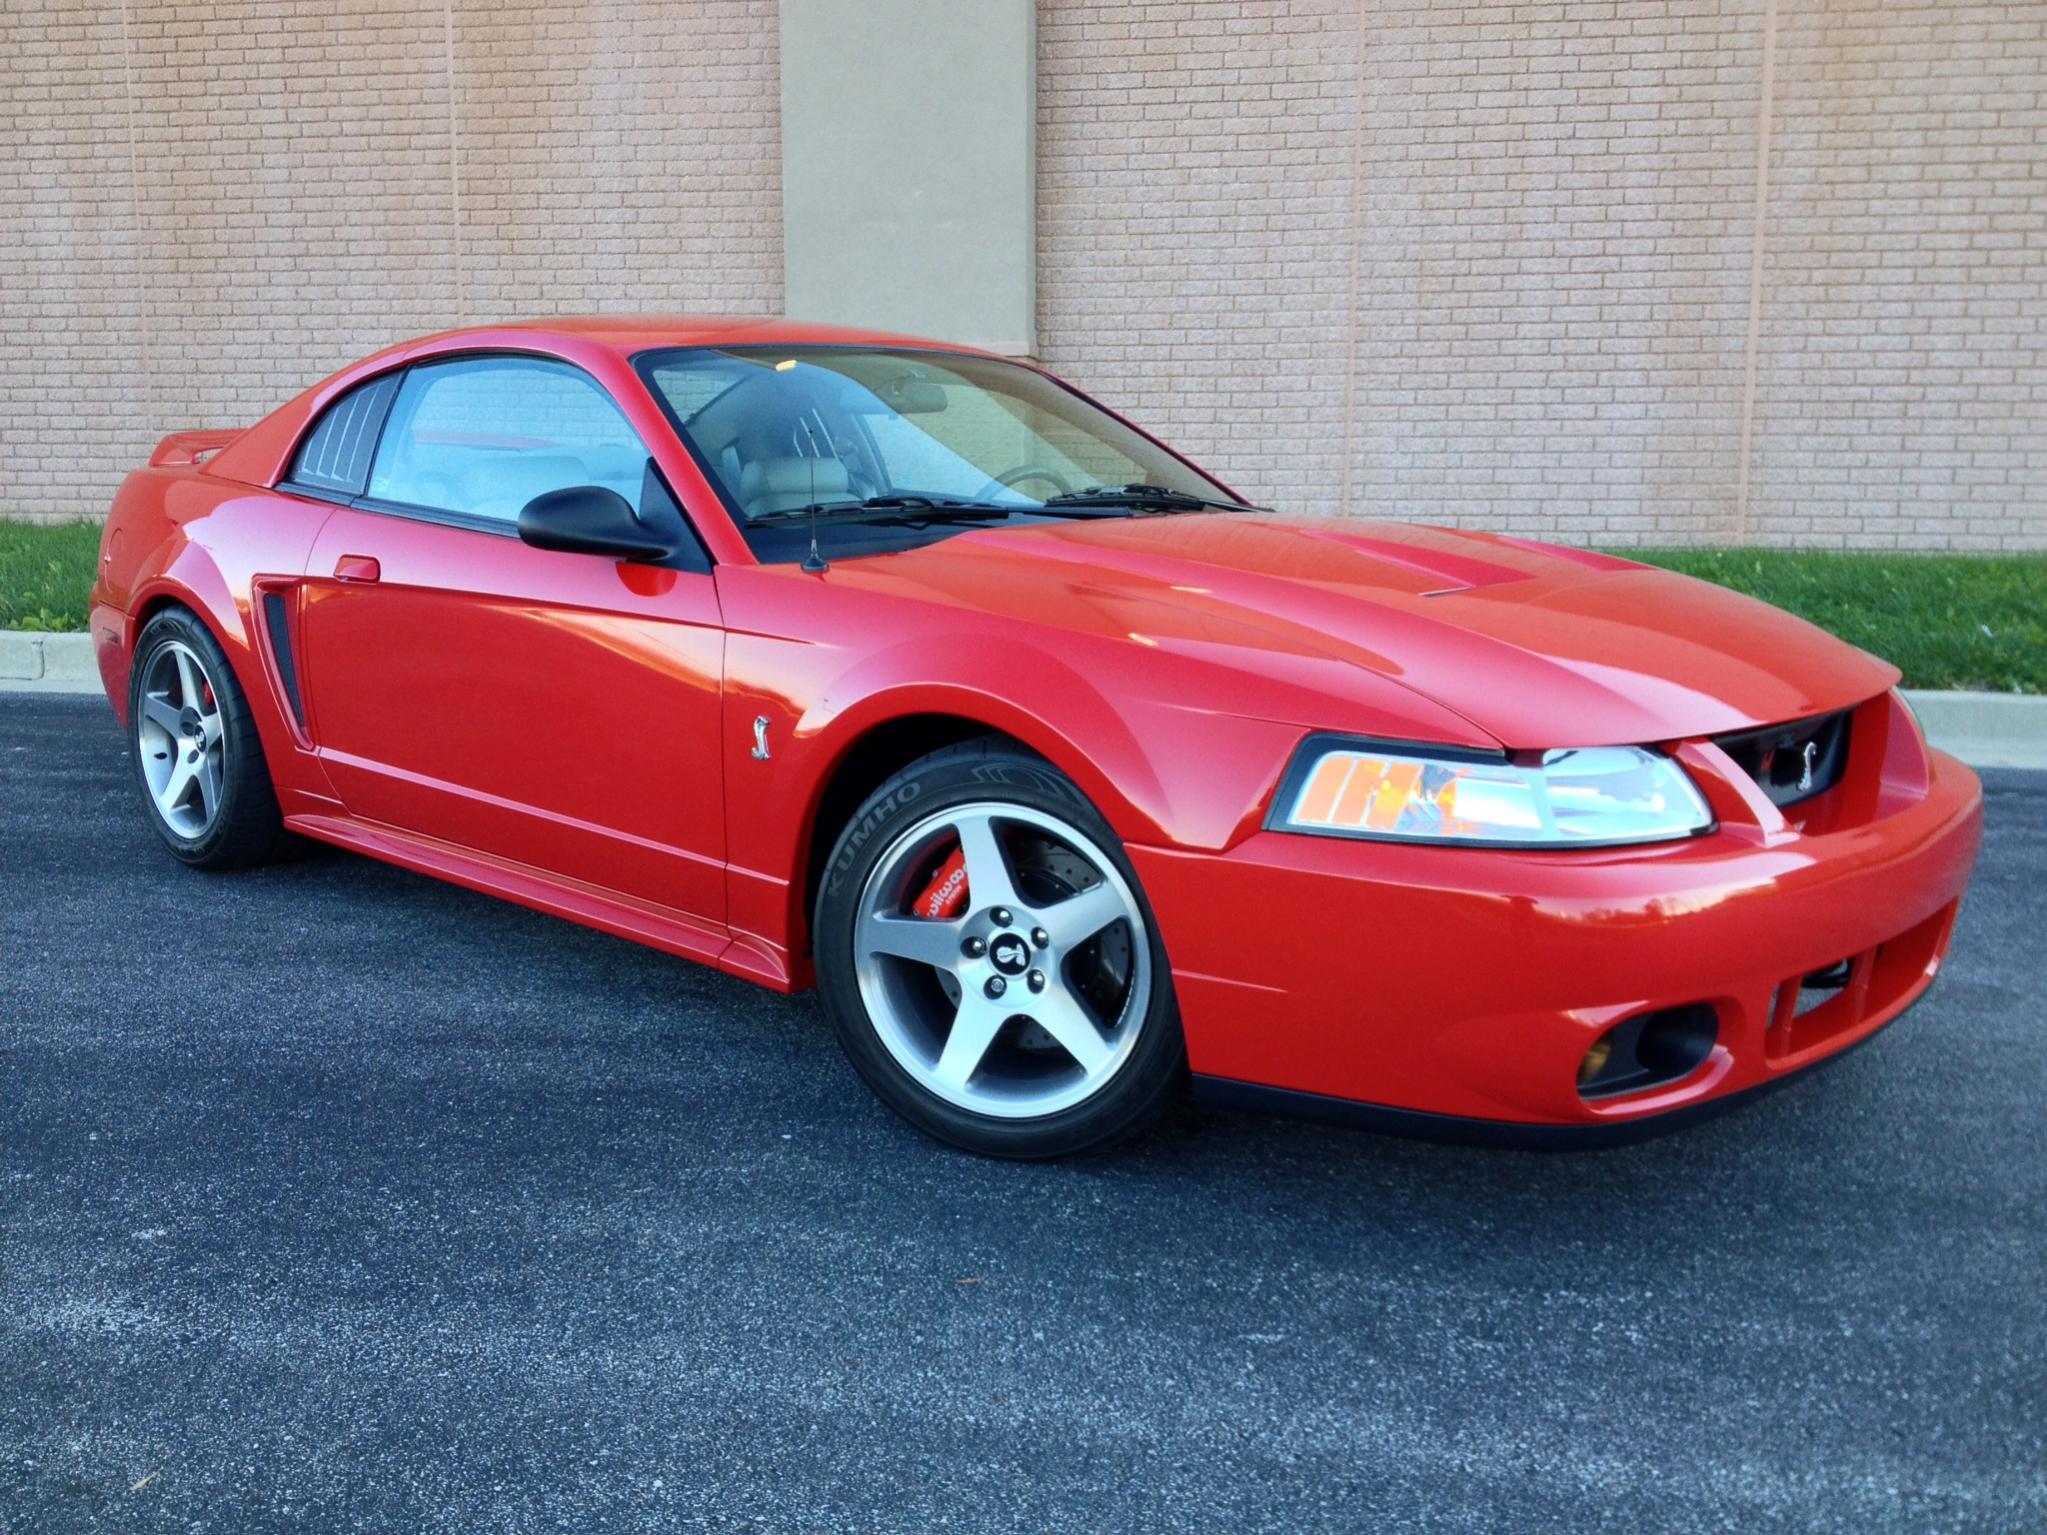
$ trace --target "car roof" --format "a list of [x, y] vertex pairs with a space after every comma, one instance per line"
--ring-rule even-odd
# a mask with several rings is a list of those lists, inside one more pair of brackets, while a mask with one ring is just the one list
[[508, 331], [594, 342], [627, 354], [650, 348], [670, 346], [813, 345], [897, 346], [996, 355], [980, 348], [876, 330], [762, 316], [696, 315], [588, 315], [528, 318], [447, 331], [421, 338], [409, 345], [439, 344], [472, 336], [503, 337]]
[[871, 329], [828, 325], [769, 316], [617, 315], [535, 317], [453, 329], [396, 343], [361, 359], [302, 392], [210, 455], [199, 472], [265, 485], [275, 483], [295, 442], [314, 416], [344, 390], [377, 373], [469, 350], [531, 349], [590, 364], [589, 348], [603, 348], [623, 358], [642, 351], [667, 347], [713, 346], [717, 347], [826, 345], [906, 348], [1004, 358], [985, 349]]

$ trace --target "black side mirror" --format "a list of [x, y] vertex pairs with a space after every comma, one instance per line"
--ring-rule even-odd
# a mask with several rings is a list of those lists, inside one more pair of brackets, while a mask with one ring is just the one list
[[629, 561], [649, 561], [667, 558], [675, 552], [672, 542], [640, 523], [630, 503], [611, 489], [595, 486], [581, 486], [548, 491], [530, 500], [519, 513], [518, 530], [521, 541], [538, 548], [562, 552], [588, 553]]

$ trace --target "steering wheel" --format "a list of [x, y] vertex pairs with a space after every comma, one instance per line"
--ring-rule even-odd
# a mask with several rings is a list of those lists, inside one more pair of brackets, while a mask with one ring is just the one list
[[1043, 481], [1052, 486], [1056, 494], [1071, 494], [1073, 487], [1070, 482], [1056, 471], [1042, 466], [1026, 463], [992, 477], [982, 493], [999, 487], [1014, 489], [1022, 482], [1034, 480]]

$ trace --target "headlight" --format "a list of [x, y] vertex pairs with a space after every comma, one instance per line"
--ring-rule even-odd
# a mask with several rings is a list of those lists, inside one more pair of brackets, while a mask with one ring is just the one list
[[1526, 847], [1580, 847], [1639, 843], [1687, 837], [1712, 829], [1714, 818], [1701, 793], [1676, 762], [1660, 754], [1632, 746], [1552, 750], [1523, 761], [1448, 748], [1426, 751], [1324, 735], [1305, 741], [1282, 783], [1269, 824], [1276, 829], [1374, 839]]

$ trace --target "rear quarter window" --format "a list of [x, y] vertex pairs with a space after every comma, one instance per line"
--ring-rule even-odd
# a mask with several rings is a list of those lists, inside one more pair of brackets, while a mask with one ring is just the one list
[[360, 495], [364, 490], [381, 427], [399, 383], [399, 374], [391, 373], [356, 387], [329, 406], [300, 444], [287, 477], [288, 483], [307, 489], [348, 496]]

